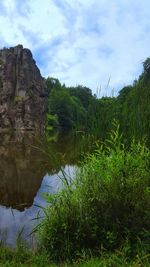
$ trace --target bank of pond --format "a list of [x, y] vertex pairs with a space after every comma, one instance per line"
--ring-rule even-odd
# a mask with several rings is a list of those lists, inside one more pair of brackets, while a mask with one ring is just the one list
[[150, 205], [150, 151], [144, 143], [138, 143], [133, 140], [130, 145], [126, 146], [122, 143], [119, 126], [115, 124], [115, 128], [110, 132], [108, 139], [104, 142], [90, 136], [85, 136], [83, 132], [55, 134], [46, 140], [24, 135], [6, 135], [0, 138], [0, 156], [1, 160], [0, 173], [0, 237], [1, 241], [0, 254], [0, 266], [57, 266], [62, 263], [66, 266], [149, 266]]

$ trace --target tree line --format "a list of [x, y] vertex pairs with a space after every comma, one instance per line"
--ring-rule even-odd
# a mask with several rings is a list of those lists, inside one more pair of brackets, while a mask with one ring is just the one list
[[137, 80], [134, 81], [132, 85], [126, 86], [120, 90], [117, 97], [107, 97], [97, 98], [97, 96], [92, 94], [92, 90], [87, 87], [79, 85], [75, 87], [66, 87], [64, 83], [63, 86], [58, 79], [49, 77], [46, 80], [46, 84], [48, 92], [48, 104], [47, 125], [47, 129], [50, 130], [55, 127], [70, 129], [82, 130], [82, 131], [95, 133], [101, 137], [105, 137], [107, 132], [111, 130], [113, 119], [117, 120], [120, 125], [120, 128], [125, 138], [129, 139], [134, 136], [136, 139], [140, 140], [146, 136], [148, 137], [150, 129], [150, 59], [148, 57], [143, 64], [143, 71]]

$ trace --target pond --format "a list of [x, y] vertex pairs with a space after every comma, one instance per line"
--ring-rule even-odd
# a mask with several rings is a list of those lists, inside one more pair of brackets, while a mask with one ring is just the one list
[[91, 150], [94, 146], [94, 142], [85, 137], [82, 133], [64, 133], [57, 133], [48, 137], [47, 139], [40, 137], [36, 137], [31, 134], [16, 133], [11, 135], [6, 134], [0, 135], [0, 241], [9, 246], [15, 246], [18, 238], [20, 238], [31, 246], [36, 242], [31, 234], [33, 228], [38, 222], [37, 217], [43, 216], [41, 207], [45, 207], [47, 203], [46, 202], [45, 193], [56, 193], [62, 184], [63, 173], [70, 179], [74, 176], [75, 168], [79, 163], [84, 152]]

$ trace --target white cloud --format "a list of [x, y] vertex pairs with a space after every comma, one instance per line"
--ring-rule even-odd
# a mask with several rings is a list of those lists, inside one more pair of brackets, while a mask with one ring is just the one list
[[0, 43], [1, 47], [5, 44], [12, 46], [21, 43], [32, 50], [34, 56], [44, 76], [53, 76], [58, 78], [67, 85], [71, 85], [82, 84], [91, 88], [96, 92], [96, 88], [101, 85], [103, 89], [102, 94], [106, 94], [105, 89], [108, 80], [111, 75], [110, 85], [106, 93], [109, 94], [113, 87], [116, 91], [126, 84], [131, 83], [140, 73], [142, 68], [141, 64], [150, 53], [149, 49], [150, 37], [150, 25], [149, 14], [150, 2], [147, 0], [140, 1], [120, 0], [113, 1], [105, 0], [71, 0], [28, 0], [24, 1], [14, 0], [1, 0], [0, 7], [0, 32], [1, 36]]

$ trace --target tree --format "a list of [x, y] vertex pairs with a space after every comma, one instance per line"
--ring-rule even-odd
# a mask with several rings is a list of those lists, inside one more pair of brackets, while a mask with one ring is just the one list
[[150, 58], [148, 57], [143, 63], [143, 71], [141, 75], [139, 76], [139, 80], [142, 80], [146, 82], [150, 82]]
[[52, 77], [48, 77], [46, 80], [46, 85], [48, 93], [52, 93], [50, 92], [54, 89], [58, 90], [61, 89], [62, 85], [61, 87], [61, 84], [58, 79]]
[[91, 89], [90, 89], [86, 87], [84, 87], [80, 85], [76, 86], [78, 87], [69, 87], [68, 90], [71, 96], [74, 96], [79, 99], [80, 102], [87, 111], [89, 105], [94, 97], [93, 98], [92, 93]]
[[53, 90], [50, 95], [49, 100], [49, 113], [53, 115], [57, 115], [59, 124], [61, 127], [68, 128], [72, 128], [79, 124], [83, 123], [85, 115], [85, 111], [83, 107], [80, 104], [77, 98], [76, 97], [72, 97], [66, 89], [62, 89], [60, 90]]

